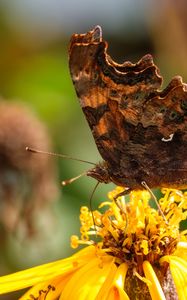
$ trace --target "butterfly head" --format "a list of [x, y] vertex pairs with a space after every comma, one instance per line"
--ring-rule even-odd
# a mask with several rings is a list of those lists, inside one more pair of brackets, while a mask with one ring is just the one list
[[109, 177], [108, 167], [106, 163], [107, 162], [103, 162], [101, 163], [100, 163], [96, 165], [95, 166], [95, 167], [87, 171], [86, 175], [94, 178], [99, 182], [106, 183], [107, 183], [111, 182], [110, 175]]

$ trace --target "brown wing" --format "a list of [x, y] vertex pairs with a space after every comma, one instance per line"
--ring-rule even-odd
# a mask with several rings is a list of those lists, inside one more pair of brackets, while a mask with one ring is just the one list
[[69, 59], [70, 70], [73, 82], [83, 110], [93, 134], [96, 144], [101, 155], [108, 164], [114, 182], [122, 184], [121, 178], [125, 178], [124, 185], [130, 186], [135, 177], [135, 182], [146, 179], [150, 187], [161, 185], [163, 183], [174, 185], [177, 175], [182, 186], [187, 184], [187, 87], [178, 76], [174, 78], [165, 90], [159, 91], [163, 79], [159, 75], [158, 69], [154, 64], [151, 55], [146, 55], [137, 63], [125, 62], [122, 64], [115, 63], [106, 52], [107, 48], [107, 44], [102, 38], [101, 28], [98, 25], [94, 30], [84, 34], [74, 34], [70, 42]]
[[[126, 118], [123, 112], [125, 111], [128, 97], [133, 102], [132, 107], [128, 109], [128, 116], [136, 124], [139, 118], [139, 110], [140, 102], [153, 91], [160, 86], [162, 79], [157, 73], [157, 69], [152, 60], [152, 56], [148, 55], [144, 56], [136, 65], [129, 62], [120, 65], [116, 63], [106, 54], [107, 44], [102, 38], [101, 28], [98, 25], [94, 30], [84, 34], [77, 34], [73, 35], [70, 44], [69, 57], [69, 61], [71, 76], [82, 108], [93, 134], [97, 146], [100, 153], [104, 160], [116, 163], [119, 158], [117, 154], [123, 146], [122, 141], [128, 140], [128, 131], [123, 128], [122, 124]], [[134, 102], [138, 103], [139, 100], [139, 105], [134, 110]]]

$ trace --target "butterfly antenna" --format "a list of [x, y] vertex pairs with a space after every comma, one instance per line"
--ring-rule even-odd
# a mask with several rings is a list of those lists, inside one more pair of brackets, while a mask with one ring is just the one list
[[65, 186], [70, 184], [75, 181], [81, 177], [86, 175], [87, 173], [88, 172], [84, 172], [79, 175], [73, 178], [66, 180], [62, 181], [62, 185]]
[[63, 158], [77, 161], [82, 162], [93, 165], [95, 166], [96, 164], [92, 162], [80, 159], [75, 158], [67, 155], [51, 152], [40, 150], [28, 147], [26, 147], [26, 151], [39, 154], [45, 154], [49, 155]]
[[168, 223], [168, 221], [167, 221], [165, 216], [162, 210], [156, 197], [145, 181], [142, 181], [141, 183], [144, 188], [149, 192], [155, 202], [160, 213], [160, 214], [166, 223], [167, 225]]

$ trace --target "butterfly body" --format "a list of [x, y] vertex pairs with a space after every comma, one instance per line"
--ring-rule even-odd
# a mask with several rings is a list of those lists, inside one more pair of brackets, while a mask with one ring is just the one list
[[81, 106], [90, 127], [98, 149], [103, 159], [103, 163], [96, 165], [93, 169], [88, 171], [87, 175], [95, 178], [101, 182], [113, 182], [118, 185], [134, 189], [142, 189], [142, 181], [145, 181], [150, 188], [159, 187], [187, 188], [187, 85], [183, 83], [181, 77], [177, 76], [173, 78], [168, 86], [162, 92], [160, 88], [162, 83], [162, 78], [159, 74], [159, 70], [154, 63], [151, 55], [146, 55], [135, 64], [128, 62], [121, 64], [115, 63], [107, 53], [107, 44], [102, 38], [101, 29], [98, 25], [95, 29], [85, 34], [73, 34], [70, 44], [69, 57], [70, 72]]

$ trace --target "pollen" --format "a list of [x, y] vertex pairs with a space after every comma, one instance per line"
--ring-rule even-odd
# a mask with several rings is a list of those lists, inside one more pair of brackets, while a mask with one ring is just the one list
[[116, 195], [122, 191], [122, 187], [117, 187], [114, 191], [110, 192], [108, 196], [109, 200], [102, 203], [99, 209], [105, 210], [102, 213], [98, 210], [91, 212], [86, 207], [82, 207], [80, 216], [81, 226], [81, 239], [76, 238], [76, 242], [72, 243], [77, 245], [83, 243], [91, 244], [90, 242], [94, 243], [94, 236], [100, 239], [100, 248], [115, 258], [117, 264], [127, 263], [129, 267], [135, 268], [140, 274], [143, 273], [142, 265], [144, 261], [148, 261], [152, 265], [165, 255], [172, 255], [176, 250], [177, 244], [181, 238], [181, 232], [179, 232], [179, 225], [182, 220], [186, 219], [187, 215], [186, 208], [187, 198], [187, 194], [173, 189], [162, 189], [163, 196], [159, 202], [162, 213], [150, 205], [150, 195], [148, 191], [135, 191], [131, 192], [129, 202], [123, 196], [119, 197], [116, 204]]

